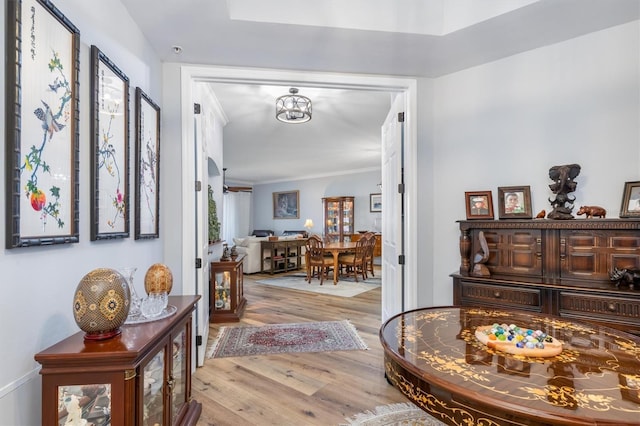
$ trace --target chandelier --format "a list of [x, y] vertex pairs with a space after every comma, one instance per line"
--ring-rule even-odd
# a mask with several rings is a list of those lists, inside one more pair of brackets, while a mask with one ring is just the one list
[[280, 96], [276, 101], [276, 118], [280, 121], [287, 123], [292, 123], [296, 124], [306, 122], [310, 120], [312, 116], [312, 104], [310, 99], [304, 96], [298, 95], [298, 88], [290, 88], [289, 93], [291, 94]]

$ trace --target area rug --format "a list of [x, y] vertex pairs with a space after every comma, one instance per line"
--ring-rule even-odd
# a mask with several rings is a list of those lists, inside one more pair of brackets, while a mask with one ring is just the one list
[[217, 338], [208, 349], [207, 358], [214, 358], [248, 356], [283, 353], [317, 352], [334, 351], [357, 350], [369, 349], [358, 334], [354, 326], [348, 320], [337, 321], [313, 322], [269, 325], [257, 327], [253, 326], [221, 327]]
[[411, 403], [399, 403], [377, 407], [373, 410], [360, 413], [347, 419], [347, 423], [344, 423], [339, 426], [446, 426], [446, 425], [428, 414], [417, 406]]
[[256, 281], [256, 283], [266, 285], [296, 290], [336, 296], [343, 297], [352, 297], [381, 286], [381, 280], [380, 276], [370, 277], [365, 281], [360, 280], [356, 283], [353, 277], [341, 277], [336, 285], [333, 284], [333, 280], [331, 276], [323, 281], [323, 285], [320, 285], [320, 281], [316, 278], [312, 279], [311, 283], [307, 282], [305, 274], [295, 274], [278, 277], [261, 279]]

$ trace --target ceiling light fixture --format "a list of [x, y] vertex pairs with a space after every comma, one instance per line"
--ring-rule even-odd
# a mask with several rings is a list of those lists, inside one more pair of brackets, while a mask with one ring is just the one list
[[310, 99], [304, 96], [298, 95], [298, 88], [290, 88], [289, 93], [291, 94], [280, 96], [276, 101], [276, 118], [280, 121], [287, 123], [292, 123], [296, 124], [306, 122], [310, 120], [312, 116], [312, 103]]

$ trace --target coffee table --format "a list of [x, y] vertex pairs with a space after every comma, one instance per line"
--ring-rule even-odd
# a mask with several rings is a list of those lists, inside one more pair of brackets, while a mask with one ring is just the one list
[[[441, 307], [420, 309], [399, 314], [385, 322], [379, 332], [385, 355], [385, 374], [388, 380], [414, 403], [433, 416], [450, 425], [553, 425], [640, 425], [640, 337], [605, 327], [542, 314], [471, 307]], [[503, 353], [485, 346], [475, 338], [475, 327], [493, 324], [514, 324], [544, 331], [564, 342], [562, 354], [547, 358], [531, 358]]]

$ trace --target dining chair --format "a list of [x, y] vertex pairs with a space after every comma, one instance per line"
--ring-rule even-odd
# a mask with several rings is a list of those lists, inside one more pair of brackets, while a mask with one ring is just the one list
[[365, 257], [368, 246], [368, 242], [362, 238], [357, 241], [353, 252], [340, 255], [338, 259], [339, 267], [340, 271], [342, 271], [342, 267], [345, 266], [345, 274], [349, 276], [353, 275], [357, 283], [358, 281], [358, 275], [362, 275], [362, 279], [366, 281]]
[[306, 241], [307, 265], [306, 264], [307, 272], [307, 280], [309, 283], [317, 271], [320, 282], [322, 286], [324, 278], [328, 277], [329, 270], [333, 268], [333, 258], [327, 257], [324, 254], [322, 238], [313, 235]]
[[374, 271], [374, 253], [376, 241], [376, 235], [371, 232], [367, 232], [364, 237], [367, 241], [367, 250], [365, 256], [365, 273], [366, 277], [370, 271], [372, 277], [375, 276]]

